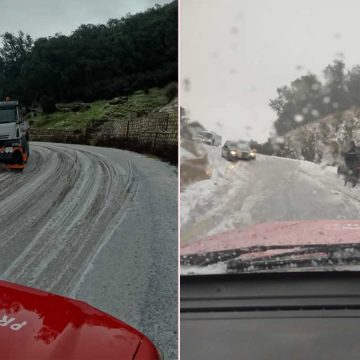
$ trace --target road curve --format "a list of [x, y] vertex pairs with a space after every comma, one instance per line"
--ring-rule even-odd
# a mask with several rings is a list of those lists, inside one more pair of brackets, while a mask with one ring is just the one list
[[2, 279], [81, 299], [133, 325], [150, 337], [165, 353], [169, 359], [177, 357], [177, 175], [174, 167], [159, 161], [126, 151], [68, 144], [32, 143], [30, 162], [23, 173], [14, 173], [4, 168], [0, 169], [0, 275]]
[[342, 177], [338, 176], [335, 167], [323, 167], [315, 163], [269, 156], [258, 155], [257, 161], [232, 163], [221, 158], [221, 149], [205, 146], [213, 172], [212, 178], [189, 185], [181, 194], [181, 242], [185, 244], [208, 236], [222, 233], [226, 231], [251, 225], [269, 222], [301, 220], [335, 220], [339, 219], [356, 220], [360, 219], [360, 185], [354, 188], [345, 185]]

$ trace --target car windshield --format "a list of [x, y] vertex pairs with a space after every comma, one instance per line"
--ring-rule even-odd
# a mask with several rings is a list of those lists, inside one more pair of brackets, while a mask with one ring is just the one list
[[0, 107], [0, 124], [3, 123], [17, 122], [16, 121], [17, 117], [16, 108], [9, 108], [1, 109]]
[[240, 149], [247, 150], [249, 149], [249, 145], [248, 142], [244, 141], [239, 141], [237, 144], [237, 145]]
[[[360, 263], [359, 251], [360, 235], [360, 95], [360, 50], [352, 45], [357, 43], [357, 17], [360, 7], [356, 2], [329, 1], [303, 2], [280, 0], [275, 2], [226, 0], [221, 2], [214, 0], [198, 1], [182, 0], [181, 52], [181, 95], [180, 200], [181, 274], [206, 274], [238, 272], [341, 270], [357, 270]], [[224, 140], [223, 146], [194, 141], [193, 134], [196, 128], [217, 134]], [[197, 37], [193, 33], [193, 24], [197, 24]]]

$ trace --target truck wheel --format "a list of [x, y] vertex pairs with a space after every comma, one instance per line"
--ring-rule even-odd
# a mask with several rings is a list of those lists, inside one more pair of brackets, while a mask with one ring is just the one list
[[[23, 150], [25, 153], [27, 157], [27, 161], [30, 155], [30, 147], [28, 139], [25, 139], [23, 142]], [[25, 162], [27, 162], [26, 160]]]

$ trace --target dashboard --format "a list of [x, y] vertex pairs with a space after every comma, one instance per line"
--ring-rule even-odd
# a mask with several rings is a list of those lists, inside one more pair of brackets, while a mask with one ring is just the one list
[[181, 359], [187, 360], [236, 359], [266, 360], [293, 359], [360, 359], [360, 272], [288, 272], [286, 273], [273, 273], [185, 276], [181, 277], [180, 313], [181, 325]]

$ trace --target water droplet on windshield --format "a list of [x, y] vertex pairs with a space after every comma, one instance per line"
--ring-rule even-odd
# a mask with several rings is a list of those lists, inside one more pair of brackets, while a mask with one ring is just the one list
[[319, 117], [320, 115], [319, 111], [315, 109], [314, 108], [311, 112], [311, 115], [315, 117]]
[[304, 120], [304, 116], [300, 114], [296, 114], [294, 117], [294, 120], [297, 122], [302, 122]]
[[309, 108], [305, 107], [302, 109], [302, 113], [304, 114], [308, 114], [309, 112]]
[[190, 92], [191, 84], [191, 83], [189, 79], [187, 78], [186, 77], [183, 81], [184, 86], [184, 90], [188, 92], [189, 90]]

